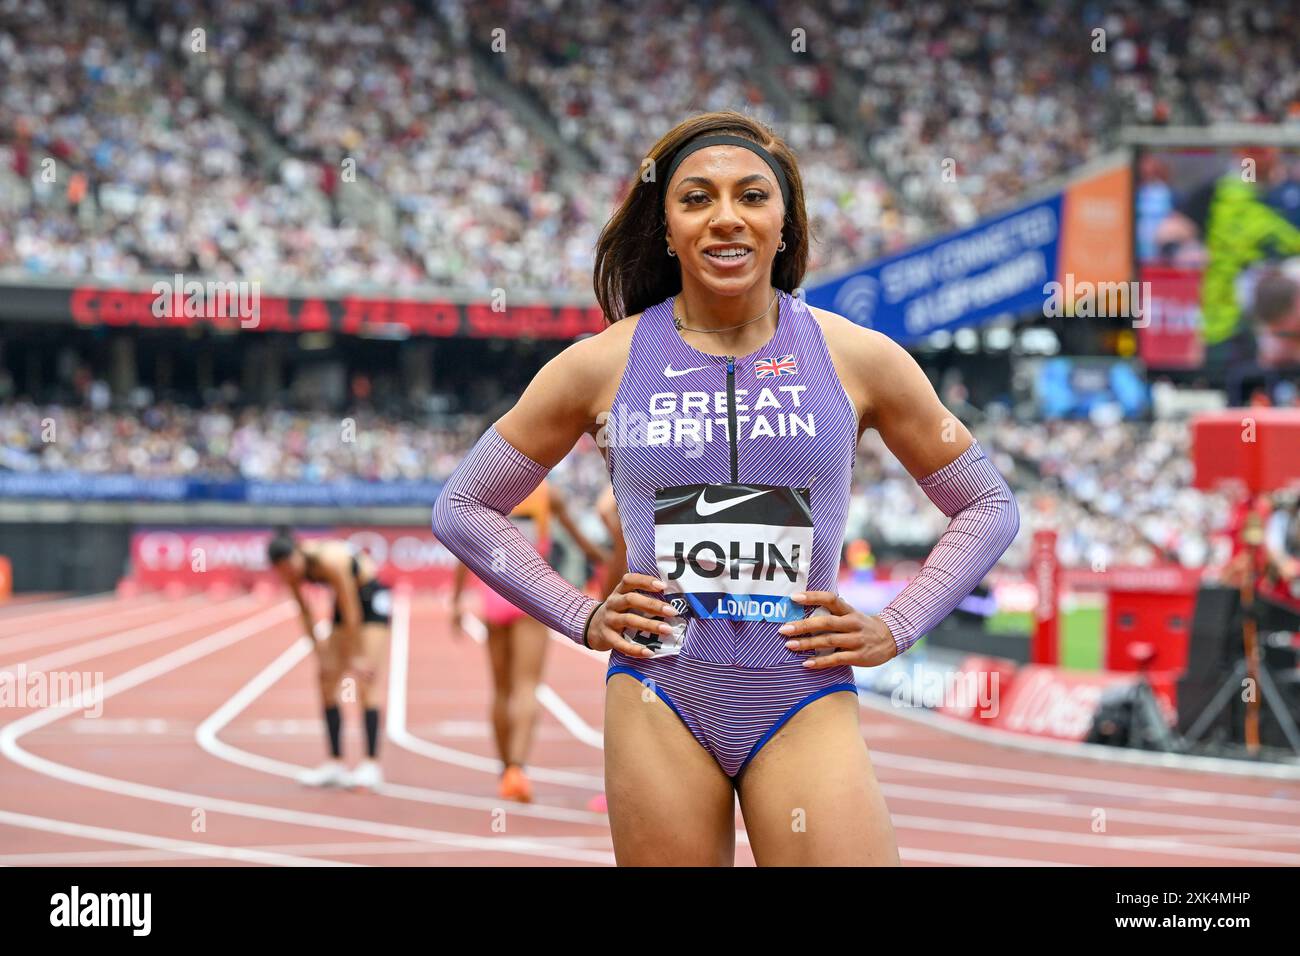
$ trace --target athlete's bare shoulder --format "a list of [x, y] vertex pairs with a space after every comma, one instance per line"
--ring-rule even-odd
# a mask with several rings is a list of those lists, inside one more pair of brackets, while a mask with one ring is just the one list
[[873, 409], [878, 405], [882, 388], [887, 390], [900, 374], [907, 374], [907, 366], [915, 364], [908, 353], [887, 336], [874, 330], [863, 327], [834, 312], [809, 306], [809, 310], [821, 329], [837, 373], [846, 391], [852, 398], [861, 422], [866, 423], [871, 420]]
[[927, 410], [941, 417], [948, 414], [942, 407], [928, 378], [911, 354], [897, 342], [880, 332], [857, 325], [836, 313], [810, 307], [811, 312], [821, 326], [836, 369], [846, 389], [858, 404], [863, 424], [879, 428], [882, 415], [904, 420], [920, 410]]
[[578, 340], [567, 350], [581, 355], [584, 361], [594, 358], [602, 358], [611, 359], [628, 353], [634, 331], [641, 317], [641, 312], [608, 324], [602, 331]]

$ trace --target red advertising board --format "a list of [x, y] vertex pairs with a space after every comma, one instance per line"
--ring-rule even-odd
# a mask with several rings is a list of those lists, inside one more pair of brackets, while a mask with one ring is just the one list
[[1148, 368], [1184, 370], [1201, 368], [1204, 363], [1200, 293], [1202, 276], [1200, 270], [1143, 266], [1140, 270], [1140, 281], [1148, 284], [1148, 325], [1139, 328], [1139, 355]]
[[1204, 568], [1190, 568], [1168, 563], [1145, 566], [1114, 566], [1099, 570], [1083, 567], [1062, 569], [1060, 578], [1062, 589], [1069, 591], [1135, 591], [1157, 593], [1187, 594], [1195, 592], [1204, 572]]
[[[205, 326], [232, 331], [297, 333], [330, 331], [352, 335], [500, 338], [572, 339], [601, 331], [606, 325], [598, 305], [511, 304], [498, 310], [489, 302], [463, 304], [440, 299], [397, 299], [350, 296], [338, 298], [300, 298], [257, 294], [255, 319], [243, 319], [230, 308], [187, 310], [182, 292], [163, 297], [149, 290], [85, 286], [73, 288], [36, 290], [42, 315], [67, 316], [79, 326], [174, 328]], [[9, 309], [0, 297], [0, 319]]]
[[956, 692], [945, 696], [944, 702], [936, 709], [950, 716], [981, 723], [995, 721], [1001, 710], [1003, 700], [1017, 673], [1018, 665], [1009, 659], [978, 655], [967, 655], [952, 672], [951, 684]]
[[[130, 544], [131, 568], [128, 579], [144, 587], [159, 588], [174, 584], [197, 589], [219, 584], [247, 588], [259, 581], [277, 581], [266, 562], [266, 548], [272, 533], [267, 529], [187, 528], [151, 528], [135, 531]], [[371, 556], [377, 564], [379, 580], [391, 585], [404, 581], [416, 588], [440, 589], [449, 586], [456, 559], [434, 536], [430, 529], [397, 527], [351, 527], [300, 531], [298, 537], [305, 540], [322, 537], [342, 538]]]
[[1246, 488], [1253, 492], [1268, 492], [1300, 485], [1300, 410], [1292, 408], [1251, 407], [1229, 409], [1199, 414], [1192, 422], [1192, 457], [1195, 468], [1193, 482], [1195, 487], [1207, 490], [1234, 485]]
[[[1086, 738], [1104, 689], [1132, 681], [1134, 677], [1124, 674], [1065, 671], [1052, 667], [1029, 664], [1020, 667], [1010, 685], [1001, 695], [998, 716], [988, 723], [1000, 729], [1037, 736], [1080, 741]], [[1172, 683], [1163, 679], [1153, 681], [1154, 690], [1168, 716], [1173, 714]]]

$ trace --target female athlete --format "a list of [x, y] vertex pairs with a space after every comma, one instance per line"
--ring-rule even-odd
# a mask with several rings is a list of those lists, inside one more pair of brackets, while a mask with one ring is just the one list
[[[895, 833], [860, 730], [852, 666], [877, 666], [909, 648], [970, 593], [1017, 534], [1018, 510], [1006, 484], [906, 351], [884, 336], [803, 302], [798, 295], [810, 249], [800, 173], [792, 150], [765, 125], [726, 110], [690, 117], [658, 140], [596, 246], [595, 289], [609, 326], [566, 349], [539, 372], [515, 406], [487, 431], [447, 483], [434, 507], [434, 531], [464, 562], [510, 600], [575, 641], [611, 652], [606, 677], [605, 778], [615, 855], [620, 864], [733, 864], [737, 796], [754, 856], [759, 865], [898, 865]], [[879, 615], [865, 616], [835, 593], [856, 447], [865, 428], [873, 428], [951, 522], [917, 576]], [[504, 519], [587, 431], [605, 454], [626, 540], [628, 575], [599, 603], [562, 580]], [[503, 549], [511, 559], [493, 571], [492, 553]]]

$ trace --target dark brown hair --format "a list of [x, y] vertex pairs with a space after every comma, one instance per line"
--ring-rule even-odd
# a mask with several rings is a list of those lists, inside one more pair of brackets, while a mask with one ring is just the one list
[[781, 234], [787, 248], [775, 255], [771, 279], [773, 287], [792, 293], [802, 282], [809, 256], [809, 233], [802, 182], [793, 150], [765, 124], [734, 109], [697, 114], [680, 123], [655, 143], [642, 167], [656, 174], [648, 178], [638, 173], [620, 206], [603, 229], [596, 245], [594, 285], [597, 301], [609, 323], [639, 312], [682, 291], [680, 260], [667, 255], [666, 217], [663, 205], [663, 188], [668, 184], [658, 182], [657, 175], [666, 172], [676, 151], [686, 142], [702, 134], [727, 133], [753, 140], [771, 153], [783, 169], [789, 183], [791, 199], [785, 211]]

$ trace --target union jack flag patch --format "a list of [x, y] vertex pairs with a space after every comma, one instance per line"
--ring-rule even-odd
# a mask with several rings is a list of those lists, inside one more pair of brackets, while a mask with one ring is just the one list
[[760, 378], [781, 375], [792, 375], [797, 374], [797, 365], [794, 353], [777, 358], [756, 359], [754, 366], [756, 377]]

